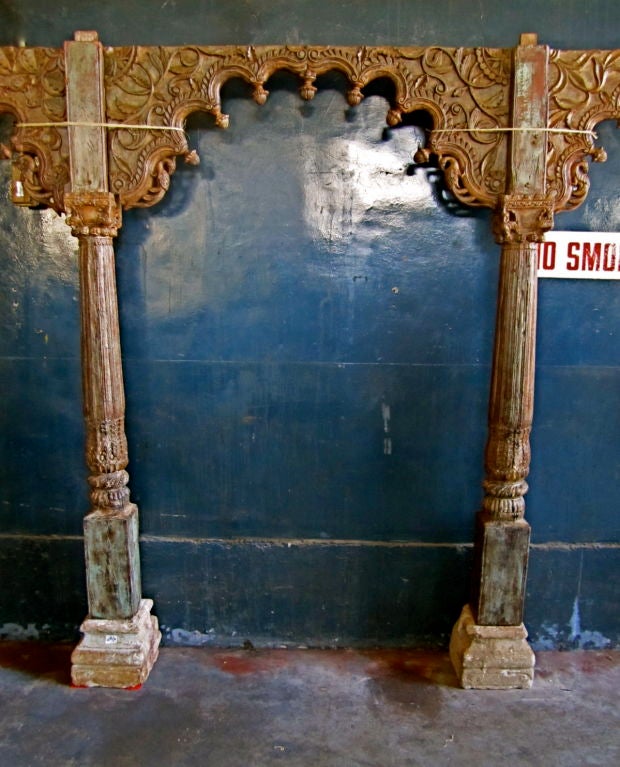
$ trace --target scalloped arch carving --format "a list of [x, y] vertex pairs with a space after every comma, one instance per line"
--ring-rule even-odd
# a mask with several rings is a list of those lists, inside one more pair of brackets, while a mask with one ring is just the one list
[[[411, 48], [323, 48], [303, 46], [217, 48], [147, 48], [141, 47], [110, 49], [106, 52], [106, 105], [108, 121], [181, 128], [188, 114], [198, 110], [213, 114], [217, 126], [228, 127], [228, 116], [222, 113], [220, 93], [223, 83], [238, 76], [253, 86], [254, 101], [263, 105], [269, 95], [264, 83], [277, 71], [288, 70], [300, 78], [300, 96], [308, 101], [316, 94], [316, 77], [331, 70], [343, 73], [349, 82], [347, 101], [354, 107], [363, 99], [362, 89], [376, 78], [387, 77], [395, 84], [395, 98], [387, 114], [388, 125], [397, 126], [403, 115], [420, 109], [430, 112], [435, 129], [460, 131], [435, 135], [429, 149], [438, 156], [454, 194], [466, 204], [494, 206], [503, 189], [506, 158], [506, 134], [481, 134], [459, 132], [467, 127], [506, 127], [509, 115], [510, 51], [487, 49]], [[192, 157], [183, 132], [174, 131], [157, 133], [127, 129], [114, 131], [111, 140], [110, 188], [119, 196], [124, 208], [150, 205], [160, 199], [166, 191], [178, 156]]]
[[[354, 107], [364, 98], [363, 88], [376, 78], [388, 77], [394, 84], [395, 96], [387, 115], [388, 125], [397, 125], [404, 115], [422, 109], [431, 115], [434, 129], [418, 159], [435, 157], [453, 194], [466, 205], [496, 208], [506, 188], [506, 169], [509, 145], [512, 50], [489, 48], [402, 47], [234, 46], [131, 47], [105, 49], [106, 120], [116, 124], [155, 126], [172, 130], [149, 131], [122, 127], [109, 131], [109, 164], [110, 186], [124, 208], [153, 206], [167, 192], [178, 156], [196, 162], [181, 128], [190, 112], [203, 111], [213, 115], [217, 126], [228, 127], [228, 116], [222, 112], [220, 90], [229, 78], [240, 77], [251, 85], [255, 102], [264, 104], [269, 94], [264, 86], [273, 73], [287, 69], [300, 79], [300, 97], [311, 100], [316, 92], [315, 78], [333, 69], [344, 74], [349, 84], [346, 99]], [[0, 111], [12, 113], [18, 123], [48, 123], [45, 127], [16, 127], [11, 147], [21, 192], [13, 197], [18, 204], [49, 206], [64, 211], [64, 193], [69, 180], [69, 157], [66, 121], [64, 57], [62, 48], [0, 48]], [[569, 131], [547, 134], [547, 185], [555, 211], [575, 207], [584, 200], [589, 187], [588, 160], [604, 161], [604, 151], [594, 147], [592, 135], [570, 131], [592, 131], [601, 120], [620, 118], [620, 51], [550, 51], [549, 128]]]
[[[435, 157], [453, 194], [465, 205], [497, 208], [507, 186], [506, 171], [510, 141], [510, 109], [513, 49], [426, 47], [209, 46], [155, 47], [136, 46], [104, 49], [106, 120], [117, 125], [158, 127], [157, 131], [118, 127], [109, 131], [109, 186], [124, 208], [147, 207], [159, 201], [168, 189], [178, 156], [197, 163], [182, 130], [187, 115], [198, 110], [213, 114], [217, 127], [228, 127], [228, 116], [222, 113], [220, 91], [227, 79], [240, 77], [252, 86], [254, 101], [263, 105], [269, 95], [264, 85], [275, 72], [287, 70], [299, 77], [301, 98], [310, 99], [316, 94], [316, 77], [333, 70], [342, 73], [350, 84], [345, 98], [352, 107], [362, 102], [364, 87], [377, 78], [389, 78], [394, 85], [394, 98], [387, 114], [388, 125], [396, 126], [406, 114], [422, 109], [431, 115], [433, 126], [426, 147], [418, 154], [419, 161]], [[64, 196], [69, 180], [69, 155], [66, 122], [64, 56], [63, 49], [0, 47], [0, 111], [11, 113], [18, 123], [47, 123], [45, 127], [16, 127], [12, 139], [15, 175], [21, 185], [13, 201], [28, 205], [46, 205], [64, 211]], [[604, 161], [605, 151], [595, 148], [592, 135], [570, 131], [592, 131], [601, 120], [620, 118], [620, 51], [551, 51], [549, 62], [549, 128], [569, 132], [547, 134], [547, 190], [556, 211], [577, 206], [584, 200], [589, 187], [588, 160]]]

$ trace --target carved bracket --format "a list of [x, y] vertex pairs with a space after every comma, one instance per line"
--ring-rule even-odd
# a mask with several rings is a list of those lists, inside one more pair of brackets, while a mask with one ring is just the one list
[[554, 213], [554, 201], [552, 195], [529, 195], [512, 193], [512, 194], [500, 195], [493, 223], [493, 231], [498, 244], [511, 243], [536, 242], [541, 241], [545, 232], [553, 229]]
[[103, 237], [115, 237], [122, 222], [121, 209], [114, 195], [108, 192], [67, 192], [64, 199], [67, 218], [67, 223], [71, 228], [73, 236], [88, 235]]
[[11, 139], [11, 148], [14, 155], [14, 182], [12, 192], [13, 202], [23, 205], [45, 205], [62, 212], [64, 191], [69, 179], [69, 154], [66, 128], [54, 124], [66, 121], [64, 57], [62, 49], [0, 47], [0, 111], [12, 114], [19, 126], [31, 123], [40, 123], [41, 127], [17, 127]]

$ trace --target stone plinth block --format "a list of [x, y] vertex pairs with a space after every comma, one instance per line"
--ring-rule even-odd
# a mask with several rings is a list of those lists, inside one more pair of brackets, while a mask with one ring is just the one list
[[466, 604], [452, 632], [450, 647], [450, 657], [462, 687], [477, 689], [503, 689], [528, 688], [532, 685], [534, 673], [535, 657], [527, 641], [527, 632], [523, 624], [512, 626], [485, 626], [476, 624], [470, 607]]
[[72, 681], [75, 686], [95, 686], [124, 688], [138, 686], [146, 680], [157, 658], [161, 635], [156, 617], [151, 615], [153, 603], [151, 599], [143, 599], [136, 614], [131, 619], [96, 619], [88, 617], [81, 626], [84, 636], [72, 654]]

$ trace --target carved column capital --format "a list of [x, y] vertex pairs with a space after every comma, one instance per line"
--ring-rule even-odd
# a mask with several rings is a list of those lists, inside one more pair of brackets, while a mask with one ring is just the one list
[[65, 195], [65, 208], [67, 216], [67, 223], [71, 228], [74, 236], [85, 235], [104, 237], [115, 237], [122, 224], [122, 215], [121, 208], [113, 194], [108, 192], [100, 192], [86, 191], [84, 192], [70, 192]]
[[553, 229], [554, 213], [554, 206], [553, 197], [546, 195], [532, 195], [517, 193], [500, 195], [493, 221], [493, 233], [498, 244], [541, 242], [545, 232]]

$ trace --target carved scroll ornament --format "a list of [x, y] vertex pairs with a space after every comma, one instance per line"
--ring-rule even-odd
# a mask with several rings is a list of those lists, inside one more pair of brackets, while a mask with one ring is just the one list
[[549, 127], [555, 130], [566, 130], [566, 133], [550, 133], [548, 141], [547, 179], [548, 189], [553, 195], [555, 210], [575, 208], [583, 202], [589, 190], [588, 157], [597, 162], [606, 161], [605, 149], [595, 147], [588, 131], [593, 131], [600, 122], [610, 119], [620, 120], [620, 50], [607, 51], [550, 51]]
[[14, 155], [14, 173], [13, 200], [19, 204], [34, 205], [41, 204], [62, 212], [64, 190], [69, 181], [69, 154], [66, 128], [52, 126], [55, 122], [62, 123], [66, 118], [64, 57], [62, 49], [40, 48], [6, 48], [0, 48], [0, 112], [7, 112], [13, 115], [18, 125], [33, 123], [45, 123], [44, 127], [21, 127], [16, 129], [12, 137], [12, 148]]
[[[433, 126], [427, 145], [418, 155], [419, 161], [435, 157], [453, 194], [465, 204], [495, 208], [506, 189], [506, 159], [510, 139], [510, 88], [513, 55], [511, 49], [418, 47], [377, 48], [287, 46], [283, 47], [135, 47], [105, 49], [106, 120], [112, 125], [149, 126], [165, 130], [145, 130], [135, 127], [109, 128], [110, 188], [125, 209], [150, 206], [160, 200], [168, 189], [177, 157], [196, 162], [182, 129], [188, 115], [199, 110], [212, 114], [218, 127], [228, 127], [228, 116], [222, 112], [220, 92], [227, 79], [240, 78], [252, 85], [254, 101], [262, 105], [268, 98], [267, 81], [274, 73], [285, 69], [299, 76], [301, 98], [312, 99], [316, 92], [316, 78], [329, 71], [343, 72], [350, 85], [346, 98], [352, 107], [363, 99], [362, 89], [376, 78], [388, 78], [394, 85], [394, 100], [387, 114], [388, 125], [396, 126], [405, 115], [422, 109], [430, 114]], [[0, 110], [13, 114], [18, 125], [12, 138], [15, 169], [14, 200], [25, 205], [42, 204], [64, 211], [64, 192], [69, 179], [63, 50], [45, 48], [8, 48], [0, 48]], [[600, 162], [606, 155], [594, 146], [592, 131], [601, 120], [620, 117], [620, 51], [550, 51], [549, 129], [548, 135], [547, 189], [556, 211], [579, 205], [588, 190], [588, 157]]]
[[[240, 77], [252, 86], [254, 100], [262, 105], [269, 96], [265, 86], [270, 76], [281, 69], [291, 71], [300, 77], [300, 96], [306, 100], [314, 98], [316, 77], [330, 71], [343, 72], [351, 85], [346, 96], [349, 104], [356, 107], [363, 98], [362, 88], [376, 78], [388, 77], [395, 87], [394, 103], [387, 113], [387, 123], [395, 127], [402, 119], [402, 115], [417, 110], [428, 110], [436, 127], [443, 129], [472, 126], [490, 128], [507, 126], [508, 114], [510, 52], [486, 49], [257, 47], [239, 48], [133, 48], [116, 49], [106, 54], [107, 113], [109, 121], [180, 127], [191, 112], [204, 111], [214, 115], [216, 126], [227, 127], [229, 117], [221, 112], [220, 90], [229, 78]], [[160, 199], [168, 187], [170, 174], [174, 169], [176, 155], [192, 158], [183, 133], [153, 134], [137, 130], [119, 130], [112, 134], [110, 179], [112, 189], [119, 197], [124, 207], [147, 206]], [[492, 205], [503, 188], [503, 168], [505, 164], [505, 135], [496, 133], [478, 137], [465, 131], [452, 134], [444, 133], [432, 148], [439, 155], [454, 192], [463, 202]]]

